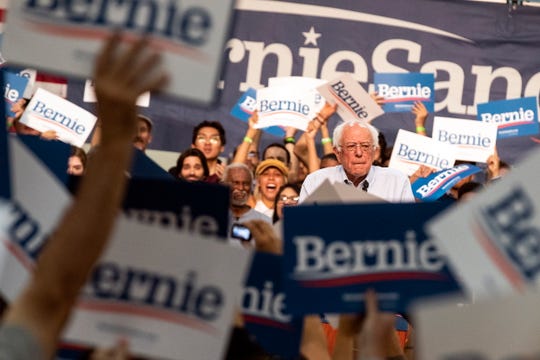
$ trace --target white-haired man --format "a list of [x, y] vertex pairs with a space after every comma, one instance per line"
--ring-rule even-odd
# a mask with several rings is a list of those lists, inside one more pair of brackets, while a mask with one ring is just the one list
[[326, 179], [333, 183], [344, 183], [377, 196], [390, 202], [414, 202], [414, 197], [408, 177], [399, 171], [394, 169], [380, 167], [372, 165], [375, 153], [378, 146], [378, 130], [368, 123], [357, 120], [351, 120], [339, 124], [335, 129], [333, 135], [333, 146], [340, 165], [321, 169], [308, 175], [303, 183], [300, 195], [300, 203], [313, 193]]

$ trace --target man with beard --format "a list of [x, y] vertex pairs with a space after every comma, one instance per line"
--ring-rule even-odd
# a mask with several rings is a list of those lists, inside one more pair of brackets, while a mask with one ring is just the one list
[[[231, 234], [232, 227], [236, 224], [241, 224], [249, 220], [257, 219], [266, 221], [271, 225], [271, 218], [251, 208], [247, 203], [249, 198], [252, 193], [252, 186], [253, 176], [248, 166], [243, 163], [233, 163], [225, 167], [222, 183], [230, 187], [230, 217], [229, 242], [237, 245], [239, 240], [232, 237]], [[243, 241], [243, 245], [251, 244], [251, 240]]]
[[151, 143], [152, 139], [152, 130], [153, 124], [150, 118], [140, 114], [138, 115], [137, 134], [134, 139], [133, 143], [136, 148], [144, 152], [147, 148], [147, 146]]

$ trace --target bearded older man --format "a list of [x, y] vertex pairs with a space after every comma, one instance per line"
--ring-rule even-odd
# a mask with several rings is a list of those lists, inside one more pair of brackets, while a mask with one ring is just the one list
[[[229, 186], [230, 190], [230, 225], [229, 234], [231, 234], [232, 224], [241, 224], [247, 221], [256, 219], [263, 220], [270, 224], [272, 223], [271, 218], [251, 208], [248, 204], [248, 200], [252, 194], [253, 175], [248, 166], [243, 163], [233, 163], [225, 167], [222, 183]], [[229, 242], [233, 244], [238, 244], [238, 239], [235, 239], [231, 236], [229, 236]]]
[[414, 197], [408, 177], [399, 171], [394, 169], [380, 167], [372, 165], [375, 153], [378, 146], [378, 130], [368, 123], [357, 120], [349, 120], [338, 125], [335, 129], [333, 135], [333, 146], [340, 165], [321, 169], [308, 175], [303, 183], [300, 195], [300, 202], [304, 201], [312, 193], [327, 179], [332, 183], [343, 183], [368, 192], [390, 202], [414, 202]]

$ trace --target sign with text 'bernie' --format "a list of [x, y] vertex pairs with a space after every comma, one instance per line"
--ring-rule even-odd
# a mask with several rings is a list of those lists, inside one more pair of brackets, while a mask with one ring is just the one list
[[374, 84], [379, 96], [384, 97], [384, 103], [383, 110], [386, 112], [410, 112], [415, 102], [422, 102], [425, 106], [428, 112], [434, 112], [434, 75], [421, 73], [374, 73]]
[[[284, 226], [284, 280], [290, 313], [297, 314], [329, 312], [335, 313], [358, 312], [362, 307], [364, 292], [370, 288], [376, 289], [381, 308], [388, 311], [405, 312], [412, 301], [427, 296], [458, 291], [458, 285], [448, 270], [445, 258], [431, 239], [426, 236], [423, 230], [424, 223], [445, 208], [446, 204], [438, 203], [419, 203], [415, 204], [375, 204], [302, 206], [287, 208]], [[326, 219], [318, 222], [311, 219]], [[387, 225], [391, 219], [392, 226]]]
[[397, 169], [410, 176], [422, 165], [424, 165], [439, 170], [453, 167], [456, 159], [456, 149], [449, 145], [435, 140], [426, 136], [419, 135], [415, 133], [400, 129], [396, 138], [388, 167]]
[[540, 189], [536, 181], [537, 170], [540, 165], [540, 152], [536, 151], [509, 174], [466, 203], [441, 214], [427, 224], [427, 230], [434, 236], [436, 243], [444, 249], [449, 258], [450, 264], [469, 293], [474, 295], [476, 299], [493, 297], [504, 293], [523, 292], [529, 286], [538, 286], [540, 277], [540, 212]]
[[4, 88], [5, 112], [6, 116], [10, 117], [14, 117], [15, 113], [11, 109], [14, 104], [23, 97], [24, 93], [29, 81], [27, 78], [11, 72], [4, 70], [2, 72], [4, 80]]
[[272, 126], [280, 126], [285, 127], [290, 126], [305, 131], [309, 122], [312, 118], [311, 115], [315, 106], [313, 93], [307, 90], [300, 91], [296, 88], [287, 86], [273, 86], [257, 90], [257, 105], [259, 120], [256, 126], [258, 128], [264, 128]]
[[227, 345], [233, 316], [249, 265], [250, 253], [194, 234], [179, 237], [178, 232], [144, 225], [121, 216], [112, 240], [103, 256], [94, 268], [76, 306], [71, 321], [64, 334], [64, 339], [70, 342], [107, 346], [111, 343], [111, 339], [122, 337], [127, 339], [133, 353], [153, 358], [206, 360], [222, 358]]
[[415, 198], [424, 201], [435, 201], [441, 197], [457, 183], [467, 177], [482, 171], [479, 167], [469, 164], [462, 164], [454, 167], [446, 169], [433, 173], [426, 177], [418, 179], [411, 185]]
[[[231, 115], [247, 123], [249, 119], [253, 113], [257, 108], [257, 90], [253, 88], [249, 88], [248, 90], [244, 92], [233, 107], [230, 112]], [[278, 137], [284, 137], [285, 133], [284, 129], [278, 126], [271, 126], [263, 130]]]
[[[84, 1], [74, 5], [70, 2], [17, 1], [11, 3], [7, 19], [2, 52], [9, 55], [8, 62], [38, 67], [55, 72], [87, 78], [91, 76], [95, 57], [102, 45], [103, 39], [107, 37], [112, 29], [121, 29], [126, 32], [124, 38], [126, 42], [130, 42], [135, 34], [143, 33], [150, 36], [150, 45], [161, 53], [166, 67], [170, 69], [170, 85], [167, 90], [170, 94], [195, 102], [208, 104], [214, 101], [221, 69], [224, 43], [228, 36], [232, 15], [233, 0], [151, 0], [134, 2]], [[50, 43], [55, 43], [55, 51], [50, 51]]]
[[516, 99], [494, 101], [477, 105], [477, 114], [478, 120], [488, 123], [495, 123], [498, 127], [498, 138], [504, 138], [538, 134], [540, 130], [537, 101], [536, 96]]
[[256, 338], [258, 343], [270, 353], [278, 355], [286, 359], [296, 358], [299, 353], [300, 340], [303, 327], [303, 317], [294, 318], [288, 311], [286, 294], [284, 294], [280, 269], [282, 268], [282, 256], [260, 252], [256, 252], [253, 257], [251, 268], [243, 294], [242, 305], [242, 312], [248, 332]]
[[82, 147], [91, 133], [96, 122], [97, 117], [84, 109], [66, 100], [43, 89], [39, 88], [35, 93], [22, 116], [20, 122], [32, 128], [41, 132], [52, 131], [56, 132], [57, 138], [61, 141], [71, 144], [78, 147]]
[[356, 80], [348, 72], [341, 76], [317, 88], [320, 94], [331, 104], [337, 104], [337, 114], [345, 121], [353, 119], [363, 120], [369, 122], [384, 113], [383, 109], [379, 106]]
[[492, 123], [486, 123], [472, 120], [459, 119], [435, 116], [434, 121], [432, 135], [433, 139], [450, 145], [456, 149], [456, 159], [477, 162], [487, 162], [488, 157], [494, 153], [497, 139], [497, 125]]

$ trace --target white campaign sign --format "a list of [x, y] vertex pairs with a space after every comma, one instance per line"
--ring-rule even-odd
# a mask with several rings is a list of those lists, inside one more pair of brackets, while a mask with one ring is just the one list
[[26, 284], [36, 261], [27, 254], [39, 249], [45, 242], [66, 207], [71, 201], [71, 197], [65, 188], [17, 137], [8, 137], [11, 159], [11, 181], [13, 192], [13, 201], [9, 215], [7, 237], [3, 239], [0, 245], [0, 289], [3, 295], [11, 302]]
[[426, 225], [428, 231], [448, 256], [450, 265], [469, 294], [477, 299], [488, 298], [502, 294], [523, 292], [530, 284], [537, 287], [540, 283], [540, 212], [540, 188], [537, 183], [537, 170], [540, 166], [540, 151], [537, 150], [509, 174], [492, 185], [485, 191], [457, 207], [453, 207], [440, 214]]
[[353, 119], [364, 120], [369, 122], [378, 116], [384, 113], [382, 109], [348, 72], [336, 79], [334, 79], [319, 87], [317, 89], [328, 102], [333, 104], [337, 104], [337, 112], [344, 121]]
[[397, 169], [410, 176], [422, 165], [441, 170], [447, 168], [453, 167], [456, 158], [455, 153], [455, 149], [451, 146], [447, 144], [439, 142], [431, 138], [400, 129], [396, 138], [388, 167]]
[[435, 116], [434, 120], [432, 138], [438, 141], [452, 145], [457, 148], [456, 157], [457, 160], [463, 160], [481, 162], [486, 162], [488, 157], [494, 153], [497, 139], [497, 124], [478, 121]]
[[[234, 0], [153, 0], [144, 2], [83, 1], [73, 5], [69, 2], [11, 1], [4, 34], [2, 53], [10, 55], [7, 59], [12, 64], [23, 64], [54, 72], [87, 78], [91, 76], [95, 56], [111, 29], [124, 29], [126, 33], [124, 39], [128, 42], [132, 40], [134, 34], [147, 33], [152, 36], [150, 45], [163, 55], [165, 65], [170, 71], [171, 78], [167, 92], [190, 101], [208, 104], [214, 101], [221, 69], [225, 41], [228, 38]], [[50, 51], [53, 43], [55, 51]]]
[[230, 246], [215, 239], [167, 229], [141, 224], [122, 215], [119, 220], [112, 240], [106, 252], [95, 267], [78, 303], [70, 324], [64, 333], [64, 340], [85, 344], [111, 345], [120, 337], [127, 338], [133, 353], [154, 358], [202, 360], [222, 358], [227, 345], [234, 312], [240, 300], [251, 253]]
[[309, 122], [314, 117], [310, 117], [314, 103], [313, 93], [308, 90], [300, 91], [295, 88], [283, 86], [274, 86], [257, 90], [257, 101], [258, 115], [259, 119], [256, 128], [263, 128], [273, 126], [290, 126], [305, 131]]
[[39, 131], [43, 132], [51, 130], [56, 132], [58, 139], [64, 142], [74, 145], [78, 147], [82, 147], [91, 133], [96, 122], [97, 117], [84, 109], [66, 100], [43, 89], [39, 88], [35, 93], [23, 114], [20, 121], [30, 127]]
[[540, 294], [532, 293], [524, 296], [516, 296], [506, 297], [464, 306], [457, 306], [455, 301], [447, 301], [440, 303], [419, 303], [413, 312], [416, 332], [416, 344], [419, 358], [434, 360], [498, 360], [539, 359], [540, 349], [540, 343], [537, 338], [540, 333], [540, 315], [538, 311], [538, 305], [540, 301]]
[[[97, 102], [94, 86], [92, 80], [86, 80], [84, 90], [83, 98], [83, 102], [93, 103]], [[137, 98], [136, 105], [143, 107], [149, 107], [150, 101], [150, 92], [145, 92]]]
[[[307, 116], [311, 121], [324, 106], [325, 100], [319, 92], [318, 93], [317, 87], [326, 83], [326, 81], [321, 79], [297, 76], [286, 76], [284, 77], [273, 77], [268, 79], [268, 87], [281, 86], [297, 89], [301, 93], [307, 93], [303, 98], [305, 103], [312, 97], [310, 104], [310, 111]], [[308, 92], [311, 95], [307, 95]]]

